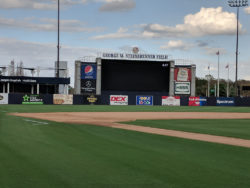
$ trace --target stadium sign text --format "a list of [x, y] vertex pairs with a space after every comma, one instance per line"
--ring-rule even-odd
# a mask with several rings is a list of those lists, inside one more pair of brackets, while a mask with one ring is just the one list
[[103, 53], [102, 56], [103, 59], [129, 59], [146, 60], [168, 60], [168, 55], [162, 55], [146, 54], [132, 54], [116, 53]]

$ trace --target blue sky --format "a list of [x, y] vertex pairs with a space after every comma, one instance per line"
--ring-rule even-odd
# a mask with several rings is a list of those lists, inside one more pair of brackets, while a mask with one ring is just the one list
[[[157, 0], [153, 1], [145, 0], [61, 0], [61, 60], [69, 61], [70, 77], [74, 77], [74, 61], [84, 56], [94, 56], [99, 52], [105, 51], [124, 52], [131, 51], [132, 47], [138, 46], [141, 53], [149, 53], [166, 54], [175, 59], [184, 59], [176, 61], [179, 63], [192, 63], [197, 65], [197, 76], [204, 77], [208, 72], [208, 64], [211, 68], [211, 73], [217, 78], [217, 60], [216, 51], [220, 51], [220, 57], [221, 77], [227, 78], [226, 64], [230, 64], [230, 78], [234, 80], [235, 74], [235, 54], [236, 32], [236, 8], [229, 7], [226, 0], [177, 0], [173, 1], [167, 0]], [[22, 60], [26, 67], [52, 67], [56, 58], [57, 32], [57, 0], [0, 0], [0, 51], [1, 61], [0, 65], [7, 65], [13, 58], [17, 64]], [[239, 58], [239, 78], [250, 80], [250, 75], [248, 71], [250, 68], [250, 56], [249, 49], [250, 37], [249, 33], [250, 29], [250, 7], [245, 7], [240, 9], [240, 38], [239, 49], [240, 53]], [[42, 75], [47, 73], [40, 72]]]

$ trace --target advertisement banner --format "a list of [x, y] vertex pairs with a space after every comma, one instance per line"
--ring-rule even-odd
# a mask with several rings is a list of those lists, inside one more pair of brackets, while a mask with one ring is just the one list
[[206, 106], [207, 104], [207, 98], [205, 97], [189, 97], [189, 106]]
[[37, 95], [32, 95], [34, 94], [28, 95], [27, 94], [22, 97], [23, 98], [22, 103], [23, 104], [40, 104], [40, 105], [44, 104], [43, 99], [42, 100], [41, 96]]
[[188, 95], [190, 94], [190, 82], [175, 82], [175, 94]]
[[189, 68], [175, 68], [175, 70], [174, 77], [175, 81], [180, 82], [190, 82], [191, 80], [191, 69]]
[[73, 95], [56, 94], [54, 94], [53, 97], [53, 104], [59, 104], [57, 105], [66, 104], [73, 104]]
[[216, 98], [216, 106], [235, 106], [235, 99], [233, 98], [219, 97], [220, 98]]
[[90, 64], [84, 64], [86, 65], [82, 65], [81, 68], [81, 79], [85, 79], [94, 80], [96, 79], [96, 75], [97, 69], [96, 65]]
[[145, 105], [152, 106], [153, 104], [153, 96], [136, 96], [136, 105]]
[[168, 96], [162, 96], [162, 106], [180, 106], [180, 97], [178, 96], [172, 96], [174, 97]]
[[0, 104], [8, 104], [8, 94], [6, 93], [0, 93]]
[[81, 93], [93, 94], [94, 93], [95, 95], [96, 91], [96, 80], [89, 80], [83, 79], [85, 80], [81, 80]]
[[128, 105], [128, 96], [124, 95], [111, 95], [110, 98], [110, 105]]

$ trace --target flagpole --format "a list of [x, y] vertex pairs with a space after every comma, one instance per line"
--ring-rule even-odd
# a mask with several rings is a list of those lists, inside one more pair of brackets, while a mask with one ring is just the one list
[[229, 63], [227, 66], [228, 70], [228, 74], [227, 85], [227, 97], [229, 97]]
[[219, 65], [220, 57], [219, 59], [220, 54], [218, 50], [217, 54], [218, 56], [218, 74], [217, 87], [217, 97], [221, 96], [220, 95], [219, 93], [220, 89], [220, 85], [219, 87], [220, 82], [219, 79], [220, 81], [219, 75], [220, 77], [219, 72]]

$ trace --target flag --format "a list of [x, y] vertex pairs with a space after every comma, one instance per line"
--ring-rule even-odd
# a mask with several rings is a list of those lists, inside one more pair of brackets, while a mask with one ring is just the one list
[[216, 55], [220, 55], [220, 54], [219, 50], [217, 53], [216, 51]]
[[229, 64], [224, 68], [228, 69], [229, 68]]

